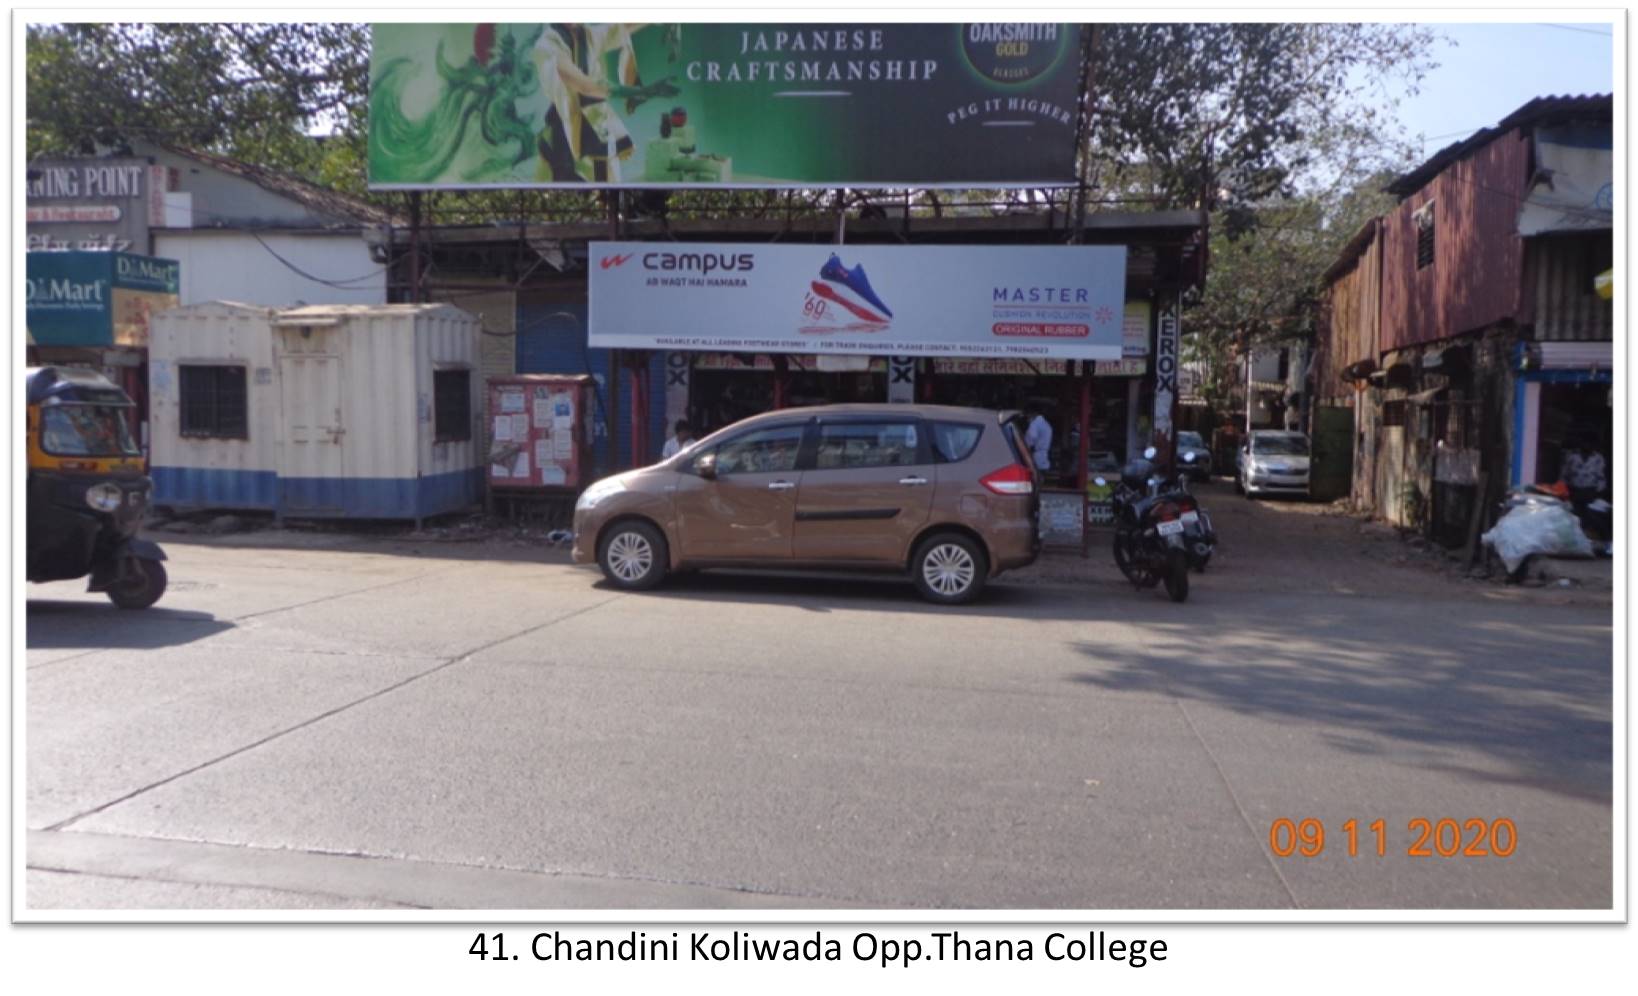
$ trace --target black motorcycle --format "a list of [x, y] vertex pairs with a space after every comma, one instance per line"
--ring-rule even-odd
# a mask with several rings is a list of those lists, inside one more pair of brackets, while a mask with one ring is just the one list
[[[1182, 515], [1186, 526], [1184, 535], [1190, 567], [1203, 574], [1215, 551], [1217, 537], [1208, 512], [1195, 500], [1192, 519], [1188, 511]], [[1185, 472], [1179, 472], [1169, 489], [1193, 496], [1188, 487], [1188, 476]], [[1181, 458], [1185, 464], [1193, 463], [1194, 453], [1186, 453]]]
[[[1168, 595], [1174, 602], [1186, 601], [1189, 587], [1190, 550], [1185, 535], [1190, 525], [1198, 524], [1199, 512], [1194, 497], [1158, 475], [1153, 461], [1155, 450], [1149, 447], [1141, 459], [1131, 461], [1123, 468], [1120, 483], [1113, 491], [1112, 504], [1115, 521], [1114, 556], [1118, 568], [1140, 591], [1163, 584]], [[1099, 478], [1100, 486], [1109, 483]]]

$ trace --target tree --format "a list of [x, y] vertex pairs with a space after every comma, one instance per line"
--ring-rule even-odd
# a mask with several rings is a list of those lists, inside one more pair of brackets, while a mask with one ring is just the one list
[[[309, 174], [322, 171], [329, 157], [346, 158], [347, 147], [362, 140], [368, 77], [368, 28], [355, 24], [270, 24], [186, 23], [30, 25], [27, 38], [27, 145], [29, 156], [89, 154], [99, 147], [120, 149], [138, 138], [196, 148]], [[340, 141], [317, 143], [308, 136], [321, 129]], [[360, 189], [360, 180], [342, 185]]]
[[1163, 206], [1233, 211], [1298, 191], [1305, 176], [1327, 172], [1326, 150], [1314, 147], [1313, 136], [1324, 130], [1382, 133], [1388, 130], [1397, 84], [1413, 88], [1432, 65], [1427, 55], [1435, 36], [1427, 29], [1413, 25], [1312, 23], [1101, 24], [1092, 53], [1093, 88], [1097, 96], [1088, 152], [1099, 189], [1106, 194], [1150, 197]]

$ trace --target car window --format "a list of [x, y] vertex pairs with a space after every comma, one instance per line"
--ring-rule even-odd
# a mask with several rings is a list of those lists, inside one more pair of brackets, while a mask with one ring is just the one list
[[1024, 436], [1021, 416], [1016, 416], [1006, 421], [1004, 435], [1008, 442], [1014, 458], [1018, 463], [1032, 470], [1036, 468], [1033, 459], [1026, 456], [1030, 451]]
[[949, 463], [958, 462], [967, 458], [975, 448], [983, 430], [982, 426], [963, 423], [940, 423], [932, 423], [930, 428], [931, 440], [934, 452], [940, 461]]
[[716, 471], [719, 476], [744, 473], [775, 473], [795, 470], [804, 429], [803, 425], [795, 424], [754, 430], [725, 441], [716, 447]]
[[1309, 450], [1307, 438], [1299, 436], [1254, 436], [1252, 442], [1252, 452], [1259, 455], [1308, 455]]
[[820, 424], [815, 469], [847, 469], [912, 465], [918, 462], [918, 428], [914, 422], [849, 422]]
[[1204, 444], [1201, 436], [1195, 432], [1186, 431], [1179, 433], [1178, 440], [1179, 445], [1198, 448], [1203, 448]]

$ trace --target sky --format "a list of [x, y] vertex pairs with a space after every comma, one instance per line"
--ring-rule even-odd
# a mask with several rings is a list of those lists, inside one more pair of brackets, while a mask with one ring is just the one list
[[1403, 99], [1398, 115], [1410, 136], [1424, 135], [1423, 152], [1425, 157], [1481, 128], [1491, 126], [1533, 98], [1548, 95], [1613, 93], [1614, 50], [1610, 24], [1564, 23], [1562, 27], [1543, 24], [1446, 24], [1432, 26], [1456, 44], [1436, 43], [1433, 57], [1441, 65], [1423, 80], [1419, 95]]

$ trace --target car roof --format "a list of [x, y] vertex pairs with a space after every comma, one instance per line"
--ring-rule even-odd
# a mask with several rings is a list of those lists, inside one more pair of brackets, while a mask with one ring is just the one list
[[1257, 436], [1290, 437], [1301, 437], [1306, 438], [1306, 434], [1300, 431], [1284, 430], [1253, 430], [1252, 435]]
[[1014, 411], [942, 405], [894, 403], [848, 403], [784, 408], [747, 417], [733, 425], [748, 425], [776, 419], [797, 417], [856, 416], [903, 416], [907, 414], [933, 419], [943, 418], [962, 419], [992, 419], [1018, 414]]

